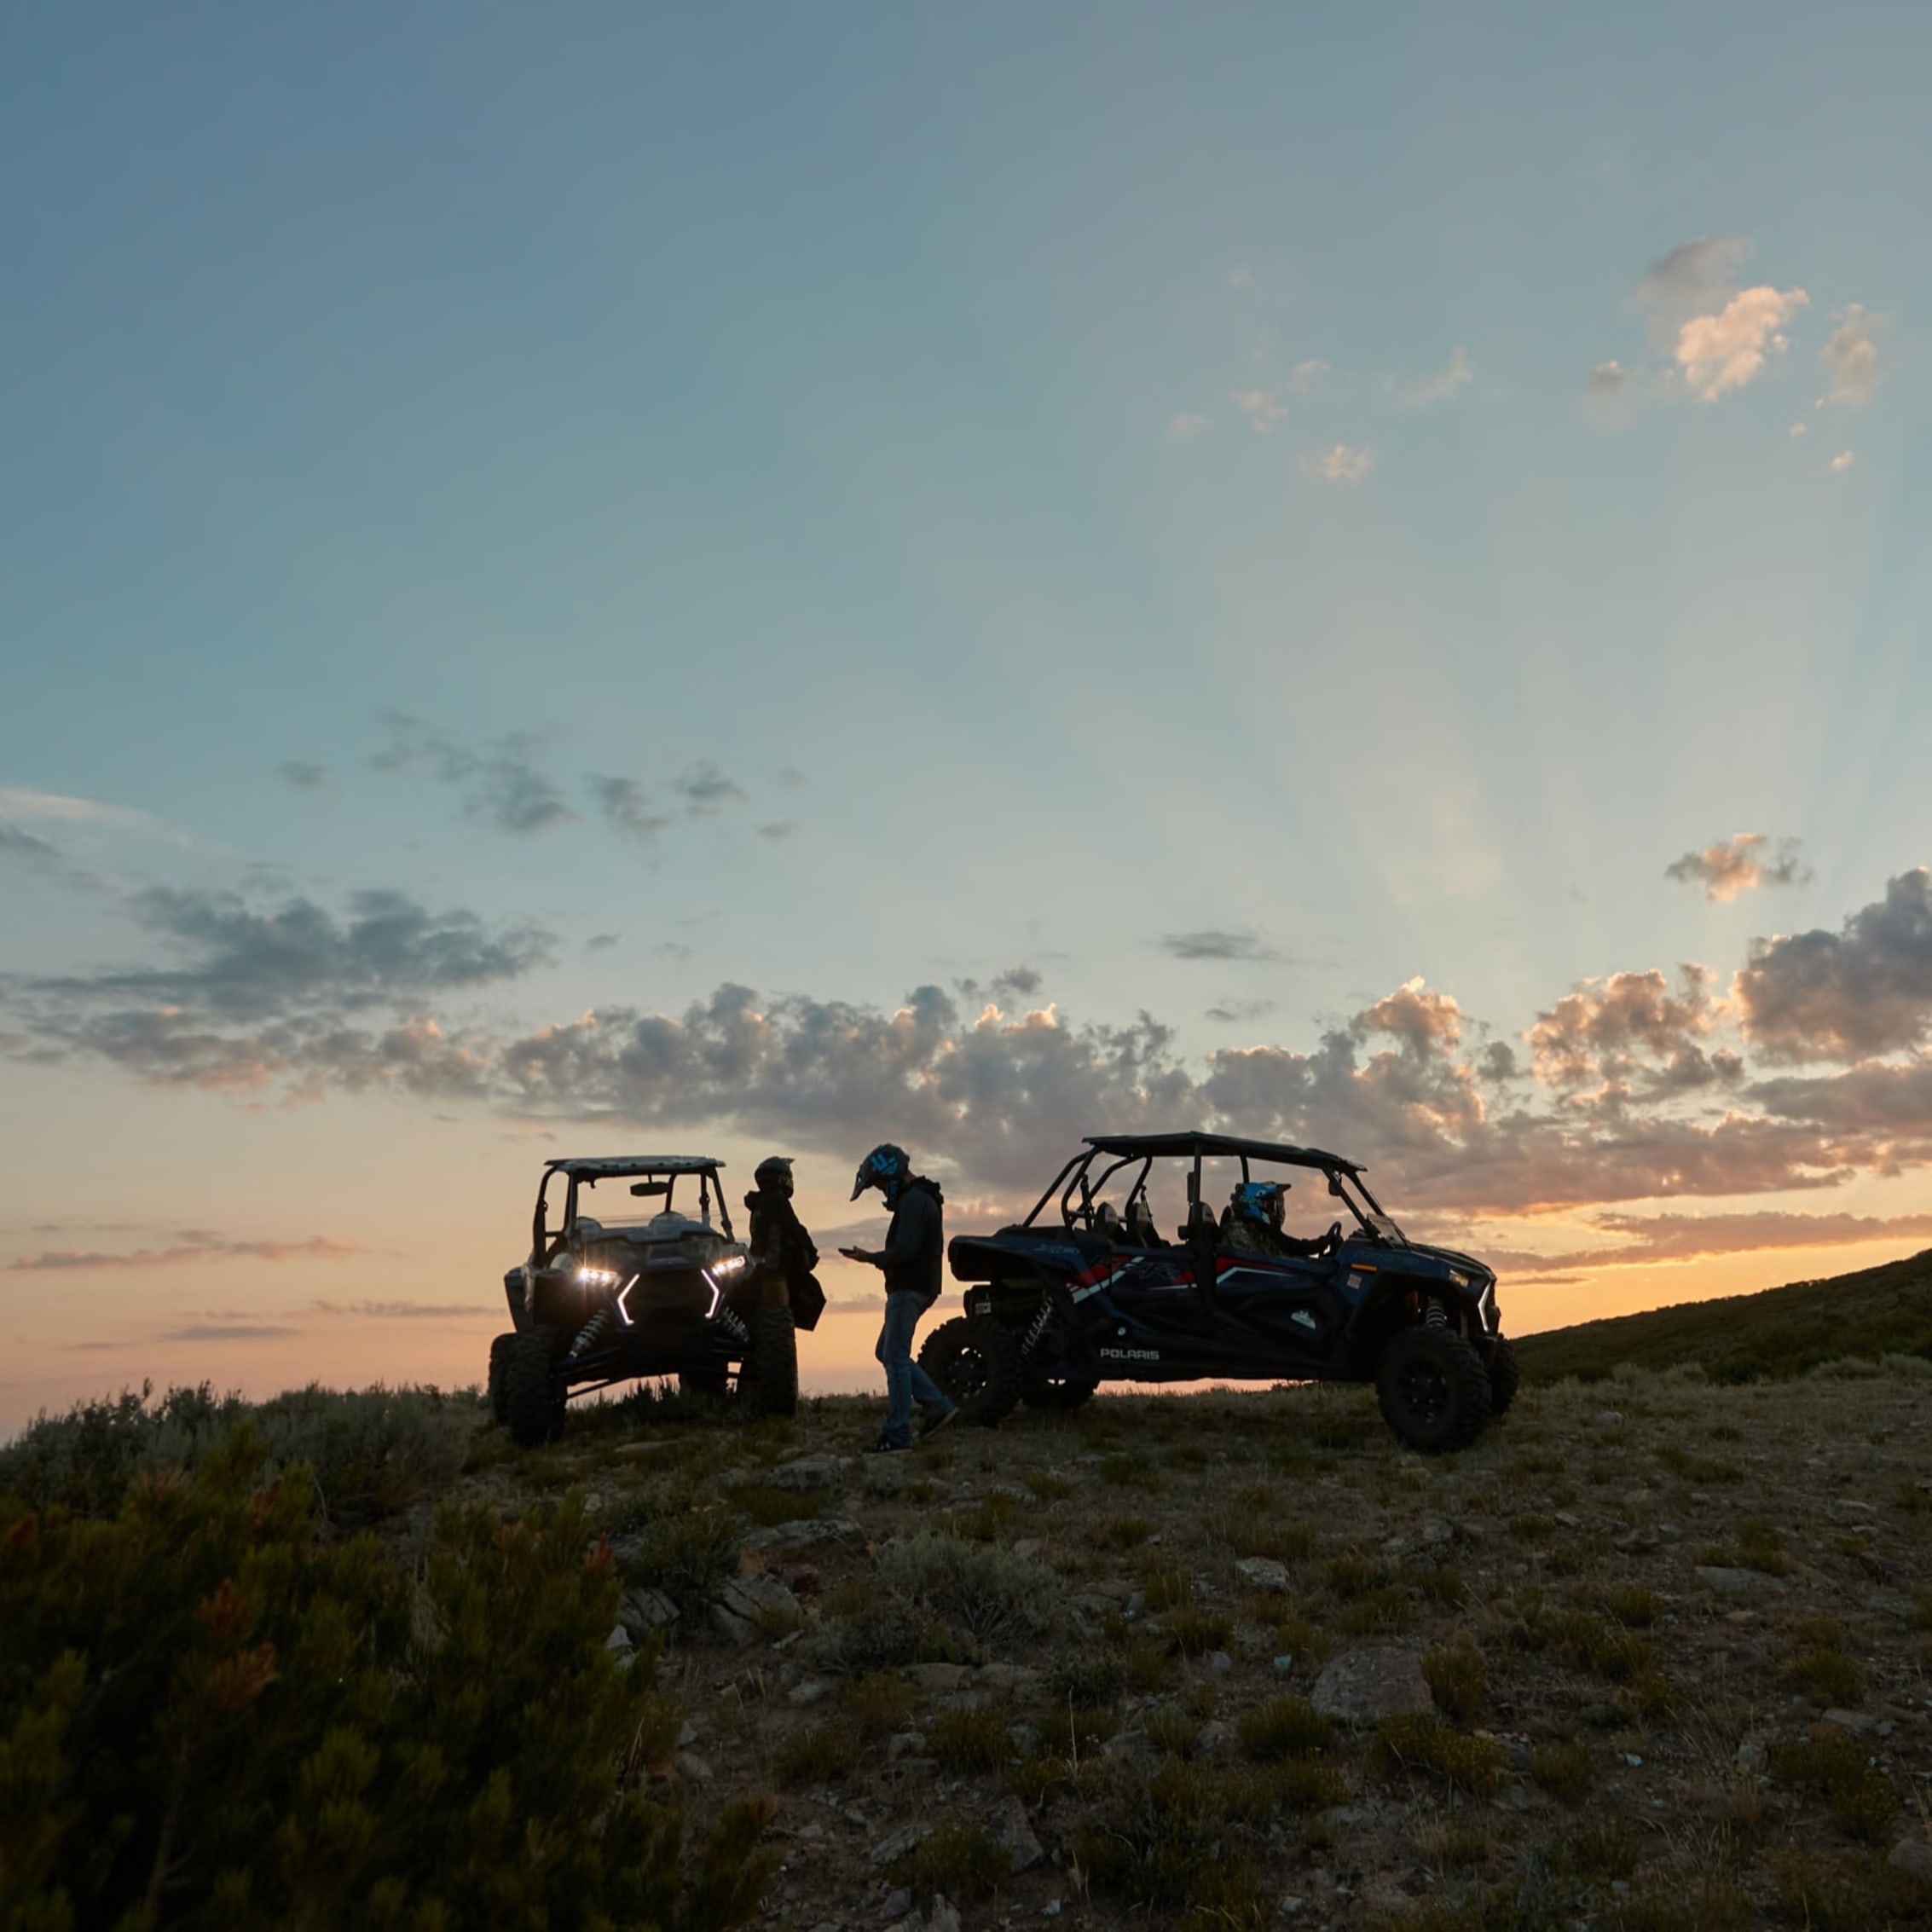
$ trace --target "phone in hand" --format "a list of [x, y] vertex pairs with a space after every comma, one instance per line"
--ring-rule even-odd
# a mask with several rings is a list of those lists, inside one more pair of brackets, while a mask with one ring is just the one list
[[854, 1246], [841, 1247], [838, 1252], [841, 1255], [855, 1261], [864, 1262], [869, 1258], [865, 1251]]

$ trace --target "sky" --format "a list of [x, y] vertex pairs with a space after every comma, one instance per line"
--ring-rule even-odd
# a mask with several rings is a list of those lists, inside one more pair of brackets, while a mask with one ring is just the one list
[[[1009, 1218], [1089, 1132], [1200, 1125], [1329, 1148], [1357, 1160], [1405, 1226], [1493, 1259], [1517, 1331], [1865, 1266], [1932, 1245], [1932, 402], [1929, 13], [1920, 6], [1107, 6], [842, 7], [12, 9], [0, 28], [0, 1427], [120, 1386], [478, 1380], [544, 1159], [646, 1150], [797, 1158], [800, 1206], [826, 1252], [881, 1223], [845, 1199], [858, 1159], [889, 1137], [946, 1184], [952, 1231]], [[833, 1263], [807, 1385], [872, 1387], [876, 1275]]]

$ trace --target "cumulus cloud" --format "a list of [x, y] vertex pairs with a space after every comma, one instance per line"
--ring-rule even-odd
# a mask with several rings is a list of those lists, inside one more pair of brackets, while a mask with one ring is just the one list
[[640, 782], [630, 777], [591, 774], [586, 779], [586, 787], [610, 828], [625, 836], [639, 840], [650, 840], [671, 823], [668, 818], [652, 812], [646, 790]]
[[1572, 1087], [1594, 1080], [1625, 1082], [1641, 1069], [1656, 1078], [1659, 1069], [1681, 1081], [1687, 1071], [1696, 1085], [1705, 1064], [1696, 1042], [1717, 1023], [1706, 971], [1698, 966], [1680, 968], [1680, 990], [1674, 993], [1661, 969], [1623, 972], [1583, 982], [1538, 1016], [1528, 1036], [1536, 1077], [1553, 1086]]
[[1291, 373], [1286, 386], [1292, 393], [1307, 393], [1312, 391], [1332, 373], [1330, 363], [1317, 358], [1310, 358], [1299, 362]]
[[1885, 371], [1871, 319], [1860, 304], [1853, 304], [1839, 313], [1837, 326], [1819, 356], [1828, 379], [1828, 390], [1823, 402], [1855, 408], [1866, 408]]
[[327, 766], [307, 761], [292, 760], [283, 762], [278, 768], [278, 775], [292, 788], [303, 790], [324, 790], [331, 781]]
[[1280, 953], [1252, 931], [1208, 929], [1165, 934], [1159, 942], [1161, 949], [1177, 959], [1200, 961], [1267, 963], [1280, 960]]
[[1675, 354], [1687, 386], [1701, 401], [1714, 402], [1727, 392], [1745, 386], [1762, 373], [1770, 353], [1783, 353], [1790, 345], [1783, 327], [1797, 309], [1809, 299], [1801, 287], [1780, 291], [1766, 285], [1741, 291], [1715, 315], [1695, 316], [1681, 325]]
[[673, 788], [685, 801], [687, 813], [693, 816], [705, 816], [714, 813], [726, 804], [745, 798], [743, 789], [720, 770], [711, 760], [702, 760], [687, 769], [673, 783]]
[[1831, 459], [1828, 466], [1832, 474], [1842, 474], [1852, 467], [1855, 458], [1853, 450], [1845, 450]]
[[1396, 386], [1393, 393], [1399, 407], [1409, 409], [1422, 409], [1447, 400], [1473, 381], [1473, 368], [1466, 349], [1459, 344], [1444, 367]]
[[1812, 875], [1798, 859], [1799, 841], [1790, 837], [1778, 841], [1774, 848], [1765, 834], [1741, 833], [1697, 852], [1687, 853], [1665, 868], [1666, 877], [1700, 885], [1710, 900], [1727, 903], [1746, 891], [1808, 882]]
[[1757, 941], [1731, 987], [1747, 1041], [1768, 1059], [1787, 1061], [1850, 1061], [1922, 1046], [1932, 1034], [1932, 875], [1921, 867], [1889, 880], [1883, 899], [1854, 913], [1837, 934], [1820, 929]]
[[1191, 441], [1203, 434], [1210, 425], [1210, 418], [1200, 413], [1183, 411], [1171, 415], [1167, 426], [1167, 435], [1171, 440], [1177, 442]]
[[1671, 347], [1684, 321], [1715, 311], [1724, 304], [1752, 250], [1749, 240], [1740, 237], [1701, 237], [1672, 249], [1644, 275], [1633, 292], [1634, 301], [1651, 317], [1653, 337], [1659, 347]]
[[1287, 406], [1271, 390], [1255, 389], [1234, 392], [1231, 398], [1249, 422], [1251, 428], [1258, 434], [1268, 434], [1287, 415]]
[[99, 1271], [211, 1264], [239, 1259], [272, 1264], [305, 1260], [345, 1260], [362, 1252], [357, 1244], [321, 1235], [300, 1241], [254, 1241], [234, 1240], [207, 1230], [182, 1230], [163, 1247], [119, 1252], [103, 1252], [72, 1249], [52, 1250], [16, 1258], [7, 1265], [10, 1272]]
[[1299, 460], [1304, 472], [1330, 481], [1349, 483], [1361, 483], [1373, 469], [1376, 461], [1376, 453], [1371, 446], [1351, 446], [1339, 443], [1325, 450], [1304, 452]]

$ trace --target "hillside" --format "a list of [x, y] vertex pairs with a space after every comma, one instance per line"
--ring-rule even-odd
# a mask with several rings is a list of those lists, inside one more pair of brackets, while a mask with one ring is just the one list
[[1932, 1249], [1906, 1259], [1838, 1277], [1796, 1282], [1757, 1293], [1679, 1304], [1523, 1337], [1514, 1343], [1525, 1374], [1543, 1382], [1571, 1376], [1598, 1380], [1623, 1362], [1657, 1370], [1695, 1362], [1714, 1380], [1730, 1383], [1800, 1374], [1829, 1362], [1853, 1358], [1875, 1362], [1889, 1354], [1932, 1357]]
[[1310, 1925], [1405, 1932], [1738, 1932], [1756, 1925], [1903, 1929], [1930, 1911], [1932, 1482], [1924, 1467], [1932, 1372], [1898, 1361], [1740, 1388], [1626, 1368], [1600, 1385], [1527, 1384], [1514, 1411], [1461, 1456], [1427, 1461], [1397, 1447], [1365, 1390], [1328, 1387], [1097, 1399], [1073, 1415], [1017, 1414], [995, 1432], [949, 1431], [906, 1456], [861, 1457], [877, 1404], [827, 1398], [784, 1423], [646, 1398], [574, 1412], [560, 1445], [518, 1453], [467, 1394], [303, 1391], [263, 1405], [130, 1398], [41, 1425], [0, 1455], [0, 1611], [14, 1653], [0, 1690], [0, 1900], [49, 1925], [152, 1894], [166, 1923], [654, 1923], [686, 1932], [748, 1921], [830, 1931]]

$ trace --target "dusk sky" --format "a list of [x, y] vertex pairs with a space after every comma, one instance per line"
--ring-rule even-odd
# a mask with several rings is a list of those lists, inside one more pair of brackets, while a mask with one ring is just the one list
[[[946, 1184], [952, 1232], [1027, 1206], [1084, 1132], [1202, 1125], [1326, 1147], [1355, 1158], [1404, 1224], [1495, 1260], [1516, 1331], [1868, 1265], [1932, 1243], [1932, 453], [1930, 12], [1923, 5], [1171, 7], [14, 8], [0, 26], [0, 1426], [123, 1385], [480, 1380], [542, 1160], [558, 1154], [716, 1153], [740, 1195], [763, 1154], [797, 1157], [801, 1209], [825, 1252], [882, 1224], [846, 1199], [858, 1159], [889, 1137]], [[874, 1386], [876, 1275], [833, 1263], [834, 1312], [801, 1349], [808, 1387]]]

